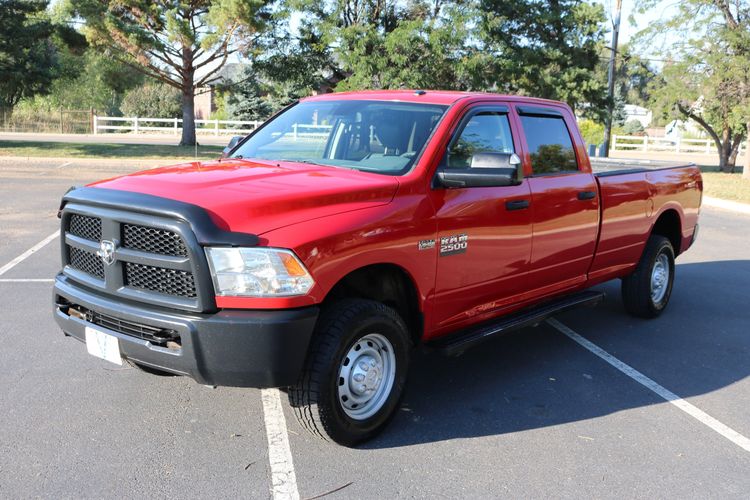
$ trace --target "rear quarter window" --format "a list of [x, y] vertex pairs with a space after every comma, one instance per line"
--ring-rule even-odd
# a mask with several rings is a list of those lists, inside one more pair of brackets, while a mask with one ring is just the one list
[[575, 172], [579, 171], [572, 140], [567, 127], [562, 117], [521, 115], [521, 120], [530, 154], [533, 174], [538, 175], [566, 172]]

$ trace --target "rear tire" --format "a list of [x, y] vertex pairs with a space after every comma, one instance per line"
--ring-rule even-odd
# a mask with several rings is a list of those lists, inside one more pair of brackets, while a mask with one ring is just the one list
[[374, 437], [387, 425], [397, 409], [404, 387], [408, 370], [410, 345], [408, 331], [404, 322], [393, 309], [378, 302], [360, 299], [347, 299], [330, 305], [322, 314], [311, 343], [307, 359], [298, 383], [288, 390], [289, 401], [301, 426], [316, 436], [346, 446], [351, 446]]
[[659, 235], [651, 235], [648, 240], [642, 256], [634, 272], [622, 280], [622, 297], [626, 310], [633, 316], [644, 318], [654, 318], [659, 316], [667, 306], [670, 300], [674, 277], [675, 265], [674, 251], [669, 239]]

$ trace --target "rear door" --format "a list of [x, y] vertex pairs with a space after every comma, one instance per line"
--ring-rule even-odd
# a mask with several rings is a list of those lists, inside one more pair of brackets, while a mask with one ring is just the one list
[[[530, 188], [525, 178], [520, 185], [512, 186], [454, 188], [434, 188], [430, 194], [436, 210], [438, 233], [435, 243], [438, 253], [436, 279], [434, 325], [438, 330], [463, 326], [491, 316], [504, 306], [518, 301], [518, 296], [525, 288], [523, 277], [527, 270], [531, 251], [531, 227]], [[442, 161], [444, 167], [462, 169], [471, 168], [473, 154], [487, 152], [505, 153], [520, 152], [521, 148], [517, 133], [512, 134], [508, 105], [499, 104], [495, 105], [482, 104], [469, 108], [454, 132]]]
[[524, 133], [527, 153], [526, 161], [530, 161], [532, 174], [528, 180], [532, 196], [533, 214], [532, 218], [533, 228], [531, 260], [527, 285], [530, 297], [546, 295], [579, 285], [586, 281], [586, 276], [594, 255], [598, 233], [599, 215], [598, 189], [594, 176], [584, 167], [580, 157], [585, 154], [581, 147], [577, 149], [565, 116], [573, 124], [573, 117], [564, 108], [516, 105], [516, 109]]

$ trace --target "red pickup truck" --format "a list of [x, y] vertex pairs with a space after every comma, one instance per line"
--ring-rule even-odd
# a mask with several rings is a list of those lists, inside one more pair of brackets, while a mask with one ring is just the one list
[[689, 248], [696, 237], [702, 186], [700, 171], [693, 165], [660, 166], [600, 161], [593, 170], [571, 110], [563, 103], [524, 97], [437, 91], [377, 91], [317, 95], [288, 107], [238, 143], [221, 160], [190, 163], [140, 172], [68, 191], [61, 204], [62, 270], [54, 285], [54, 316], [65, 334], [85, 342], [90, 353], [119, 364], [126, 360], [146, 370], [186, 375], [206, 385], [284, 388], [302, 426], [322, 437], [348, 446], [372, 437], [382, 429], [396, 409], [406, 381], [411, 349], [422, 344], [453, 354], [504, 332], [536, 324], [559, 311], [600, 301], [602, 294], [587, 288], [620, 277], [625, 308], [638, 317], [656, 317], [667, 307], [673, 282], [675, 257]]

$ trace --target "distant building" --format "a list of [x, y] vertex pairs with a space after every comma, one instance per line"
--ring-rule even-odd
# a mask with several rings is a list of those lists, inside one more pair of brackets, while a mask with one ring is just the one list
[[246, 64], [236, 63], [229, 63], [224, 66], [210, 82], [207, 86], [196, 88], [194, 99], [195, 115], [196, 119], [209, 119], [210, 115], [217, 109], [216, 100], [217, 90], [222, 86], [237, 80], [242, 74], [247, 66]]
[[633, 120], [640, 122], [644, 129], [648, 127], [651, 123], [653, 116], [652, 112], [648, 109], [635, 105], [627, 104], [623, 106], [624, 110], [624, 113], [626, 117], [626, 122]]
[[682, 120], [673, 120], [666, 125], [664, 136], [671, 139], [681, 138], [686, 134], [691, 137], [705, 137], [705, 130], [696, 122], [691, 119], [686, 121]]
[[[207, 86], [201, 87], [196, 89], [194, 98], [195, 116], [198, 119], [209, 119], [212, 113], [217, 110], [217, 96], [222, 90], [225, 92], [231, 92], [231, 83], [235, 82], [241, 79], [245, 69], [250, 65], [242, 63], [227, 63], [216, 75]], [[323, 83], [316, 89], [312, 90], [312, 95], [316, 95], [333, 92], [336, 86], [345, 76], [329, 72], [324, 75]]]

